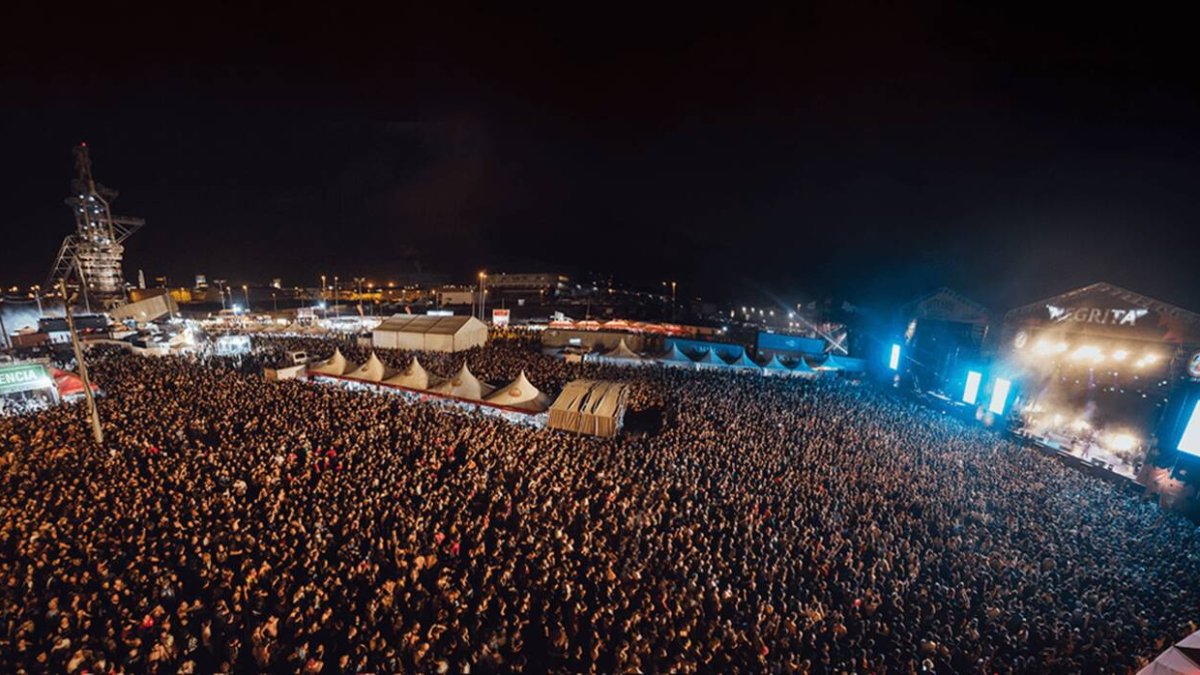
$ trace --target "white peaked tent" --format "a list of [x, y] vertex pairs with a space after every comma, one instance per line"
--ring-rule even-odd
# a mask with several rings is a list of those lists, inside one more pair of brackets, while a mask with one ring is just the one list
[[1138, 671], [1138, 675], [1200, 675], [1200, 631], [1197, 631], [1170, 647], [1144, 668]]
[[408, 368], [404, 371], [384, 380], [385, 384], [402, 386], [407, 388], [424, 390], [429, 388], [430, 379], [428, 373], [419, 362], [415, 355]]
[[689, 358], [673, 343], [668, 352], [657, 359], [665, 365], [676, 367], [694, 368], [696, 363]]
[[709, 349], [697, 363], [703, 367], [728, 367], [729, 364], [722, 359], [717, 353], [715, 349]]
[[353, 370], [358, 367], [348, 362], [337, 348], [330, 359], [321, 362], [310, 369], [310, 371], [321, 374], [340, 376], [349, 370]]
[[372, 382], [379, 382], [383, 380], [386, 372], [386, 367], [373, 351], [369, 358], [363, 365], [356, 369], [345, 374], [344, 377]]
[[765, 375], [788, 375], [792, 374], [792, 370], [783, 365], [779, 360], [777, 355], [773, 355], [766, 365], [763, 366], [763, 371]]
[[471, 373], [465, 361], [458, 373], [452, 377], [430, 389], [436, 393], [446, 394], [460, 398], [472, 400], [482, 400], [494, 391], [493, 387], [482, 382]]
[[602, 356], [602, 360], [610, 360], [626, 362], [640, 362], [644, 359], [629, 348], [622, 337], [617, 346]]
[[487, 396], [485, 400], [490, 403], [539, 412], [546, 410], [550, 404], [550, 399], [531, 384], [522, 370], [516, 379]]

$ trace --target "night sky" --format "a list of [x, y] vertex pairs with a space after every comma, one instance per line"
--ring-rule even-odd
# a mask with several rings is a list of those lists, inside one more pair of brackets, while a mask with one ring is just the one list
[[902, 8], [844, 2], [754, 12], [736, 3], [651, 10], [640, 4], [566, 3], [567, 9], [469, 11], [424, 6], [383, 12], [294, 4], [278, 10], [160, 3], [149, 9], [112, 9], [100, 17], [54, 5], [46, 16], [8, 16], [0, 61], [0, 196], [5, 206], [0, 284], [41, 283], [73, 221], [64, 203], [73, 171], [71, 146], [88, 141], [99, 181], [122, 191], [115, 212], [146, 217], [147, 226], [129, 241], [125, 272], [186, 283], [197, 273], [234, 280], [315, 284], [320, 273], [387, 278], [420, 270], [468, 277], [477, 269], [612, 274], [620, 281], [646, 285], [678, 278], [682, 294], [738, 300], [759, 293], [800, 300], [830, 295], [870, 304], [900, 300], [944, 283], [1001, 310], [1101, 279], [1200, 311], [1200, 77], [1193, 65], [1192, 24], [1180, 16], [1122, 13], [1101, 17], [1095, 4], [1049, 14], [1044, 6], [968, 9], [932, 4]]

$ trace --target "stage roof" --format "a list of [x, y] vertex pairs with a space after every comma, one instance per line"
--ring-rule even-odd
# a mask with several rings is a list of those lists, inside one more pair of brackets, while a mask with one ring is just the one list
[[1200, 344], [1200, 315], [1162, 301], [1111, 284], [1100, 282], [1014, 309], [1007, 313], [1004, 321], [1011, 326], [1065, 330], [1109, 337], [1147, 340], [1180, 344]]

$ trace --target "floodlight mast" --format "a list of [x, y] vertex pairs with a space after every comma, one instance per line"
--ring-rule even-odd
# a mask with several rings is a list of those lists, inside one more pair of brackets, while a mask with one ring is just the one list
[[84, 143], [74, 148], [76, 176], [71, 185], [72, 195], [64, 201], [72, 210], [76, 223], [76, 231], [65, 238], [47, 283], [49, 287], [70, 277], [73, 271], [78, 274], [82, 292], [85, 298], [94, 297], [107, 310], [125, 303], [125, 286], [122, 271], [123, 242], [145, 223], [141, 218], [114, 216], [109, 205], [117, 197], [118, 192], [97, 183], [94, 179], [88, 146]]

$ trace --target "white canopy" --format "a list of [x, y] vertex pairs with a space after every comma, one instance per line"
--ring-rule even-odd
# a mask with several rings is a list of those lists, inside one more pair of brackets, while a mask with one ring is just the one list
[[379, 382], [383, 380], [385, 373], [386, 367], [373, 351], [368, 360], [360, 367], [352, 371], [345, 374], [345, 377], [373, 382]]
[[352, 370], [357, 367], [349, 363], [341, 353], [339, 349], [335, 348], [335, 352], [331, 358], [316, 365], [310, 369], [313, 372], [328, 375], [342, 376], [348, 369]]
[[516, 379], [497, 390], [484, 400], [490, 403], [536, 411], [544, 411], [550, 406], [550, 399], [531, 384], [522, 370]]
[[1152, 662], [1138, 672], [1138, 675], [1200, 675], [1200, 630], [1176, 643], [1161, 654]]
[[604, 354], [604, 358], [609, 359], [634, 360], [641, 361], [642, 357], [629, 348], [622, 337], [617, 346], [610, 351]]
[[385, 384], [396, 385], [412, 389], [418, 389], [423, 390], [429, 388], [430, 379], [428, 373], [419, 362], [415, 355], [414, 357], [406, 370], [383, 381]]
[[457, 374], [432, 388], [431, 391], [471, 400], [481, 400], [492, 392], [494, 388], [482, 382], [472, 374], [465, 362]]

